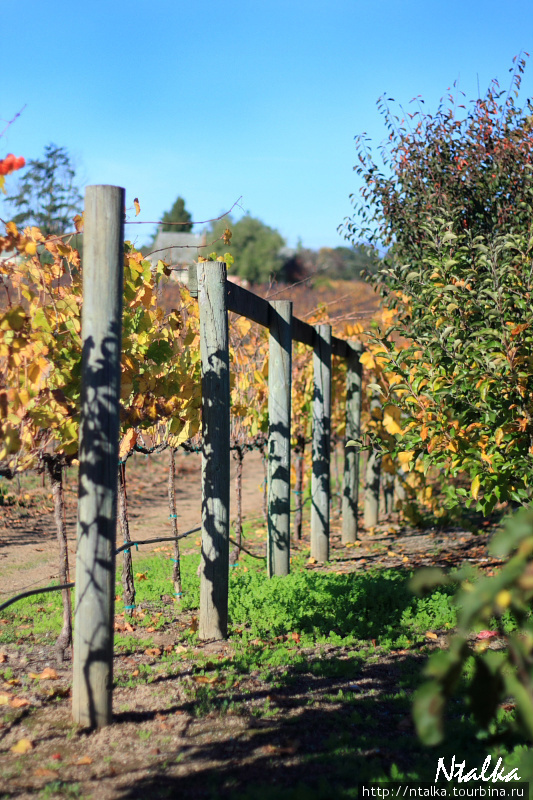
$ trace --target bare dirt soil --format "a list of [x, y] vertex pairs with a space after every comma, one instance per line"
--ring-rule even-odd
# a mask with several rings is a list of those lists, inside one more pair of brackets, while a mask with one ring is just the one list
[[[57, 538], [49, 489], [40, 487], [33, 491], [27, 507], [5, 506], [0, 509], [0, 602], [7, 597], [30, 588], [49, 585], [58, 575], [58, 561]], [[168, 504], [167, 473], [168, 453], [163, 453], [157, 456], [134, 455], [127, 463], [127, 494], [131, 540], [140, 541], [172, 534]], [[179, 451], [176, 456], [176, 492], [179, 532], [184, 532], [201, 524], [201, 489], [200, 454]], [[264, 471], [261, 455], [255, 451], [247, 454], [242, 499], [244, 517], [262, 517]], [[77, 492], [76, 475], [73, 469], [67, 477], [65, 488], [66, 506], [66, 521], [68, 534], [71, 576], [74, 581], [76, 537], [76, 504]], [[235, 493], [235, 462], [231, 460], [232, 488], [232, 508], [236, 508]], [[145, 555], [151, 549], [141, 548], [139, 553]], [[123, 544], [117, 532], [117, 545]]]

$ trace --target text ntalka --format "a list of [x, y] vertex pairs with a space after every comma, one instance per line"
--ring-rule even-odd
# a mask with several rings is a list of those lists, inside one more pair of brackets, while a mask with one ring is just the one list
[[487, 755], [480, 772], [475, 768], [466, 772], [466, 761], [456, 763], [456, 758], [454, 754], [449, 770], [447, 770], [444, 764], [444, 758], [439, 758], [435, 780], [436, 783], [441, 771], [446, 780], [451, 781], [455, 779], [460, 782], [477, 781], [482, 780], [487, 782], [492, 781], [493, 783], [498, 782], [520, 781], [522, 779], [518, 775], [516, 769], [512, 769], [509, 773], [505, 774], [503, 768], [501, 770], [502, 759], [500, 756], [491, 774], [487, 774], [491, 763], [491, 756]]

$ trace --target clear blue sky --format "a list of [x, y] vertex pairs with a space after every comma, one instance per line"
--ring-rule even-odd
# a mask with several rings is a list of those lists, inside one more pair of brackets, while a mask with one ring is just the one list
[[[350, 212], [349, 193], [356, 191], [354, 135], [366, 131], [377, 145], [386, 135], [375, 101], [384, 92], [405, 104], [421, 93], [429, 110], [435, 110], [441, 97], [456, 79], [468, 97], [477, 96], [477, 80], [483, 93], [494, 76], [507, 88], [512, 58], [522, 50], [533, 53], [533, 3], [529, 0], [366, 0], [157, 0], [97, 0], [84, 4], [51, 0], [26, 0], [21, 5], [2, 3], [0, 119], [10, 120], [25, 103], [27, 107], [0, 142], [0, 157], [10, 152], [30, 158], [40, 157], [49, 142], [65, 146], [73, 157], [81, 184], [112, 184], [125, 186], [129, 205], [138, 196], [143, 220], [157, 220], [181, 194], [196, 221], [219, 215], [242, 196], [241, 208], [279, 230], [292, 247], [300, 237], [306, 247], [343, 245], [336, 228]], [[142, 245], [154, 228], [150, 226], [128, 226], [126, 235]], [[533, 94], [533, 65], [529, 63], [523, 83], [522, 100]]]

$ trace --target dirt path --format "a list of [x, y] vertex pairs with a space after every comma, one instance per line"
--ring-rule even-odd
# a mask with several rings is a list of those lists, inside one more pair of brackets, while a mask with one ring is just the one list
[[[48, 488], [37, 487], [30, 490], [27, 506], [4, 507], [0, 516], [0, 598], [35, 587], [48, 585], [58, 574], [58, 557], [56, 533]], [[133, 540], [141, 541], [159, 536], [172, 535], [167, 498], [167, 475], [168, 453], [155, 456], [136, 456], [127, 462], [127, 482], [130, 535]], [[177, 468], [176, 492], [179, 530], [183, 532], [201, 524], [201, 455], [178, 452], [176, 460]], [[260, 453], [254, 451], [246, 455], [243, 479], [243, 513], [246, 518], [262, 517], [264, 471]], [[76, 536], [76, 477], [73, 471], [66, 479], [66, 517], [71, 565], [71, 578], [74, 579]], [[231, 460], [231, 502], [230, 511], [232, 521], [236, 508], [235, 483], [234, 479], [236, 461]], [[148, 546], [134, 553], [138, 557], [146, 554], [152, 549]], [[27, 494], [24, 479], [20, 490], [22, 495]], [[122, 544], [119, 534], [116, 541]]]

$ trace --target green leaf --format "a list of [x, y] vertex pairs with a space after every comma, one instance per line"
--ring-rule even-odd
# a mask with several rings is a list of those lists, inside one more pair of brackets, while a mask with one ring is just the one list
[[443, 714], [445, 703], [441, 687], [437, 681], [429, 681], [421, 686], [415, 693], [413, 707], [413, 717], [418, 735], [424, 744], [431, 746], [439, 744], [443, 739]]

